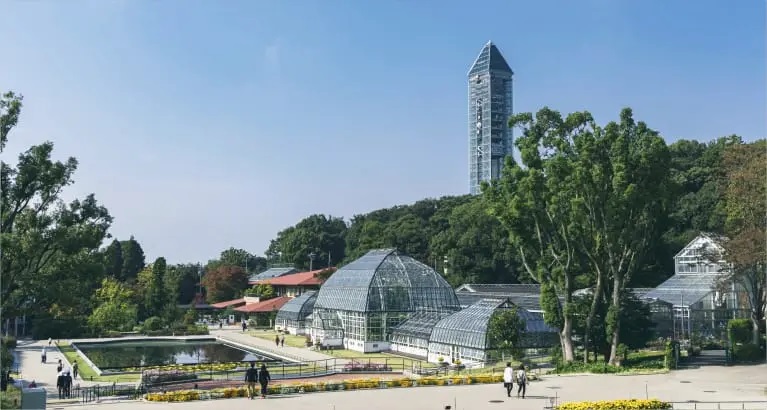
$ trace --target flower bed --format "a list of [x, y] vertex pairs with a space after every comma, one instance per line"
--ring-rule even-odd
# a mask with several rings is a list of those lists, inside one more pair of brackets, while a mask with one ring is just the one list
[[166, 371], [155, 370], [151, 371], [143, 372], [143, 382], [148, 385], [172, 382], [196, 380], [197, 379], [197, 375], [193, 373], [173, 371]]
[[662, 410], [673, 409], [670, 403], [661, 401], [657, 399], [650, 399], [646, 400], [640, 399], [629, 399], [627, 400], [622, 400], [571, 402], [564, 403], [558, 406], [556, 410]]
[[[273, 395], [348, 390], [427, 386], [438, 385], [436, 386], [493, 383], [500, 383], [503, 379], [502, 375], [478, 375], [474, 376], [461, 376], [427, 377], [419, 379], [404, 378], [387, 380], [373, 378], [369, 379], [351, 380], [310, 383], [277, 384], [269, 386], [268, 394]], [[163, 393], [151, 393], [146, 395], [146, 400], [153, 401], [173, 402], [236, 397], [245, 397], [248, 393], [244, 387], [234, 388], [214, 389], [209, 391], [187, 390]], [[639, 407], [630, 409], [645, 409]], [[564, 410], [575, 410], [568, 408]]]

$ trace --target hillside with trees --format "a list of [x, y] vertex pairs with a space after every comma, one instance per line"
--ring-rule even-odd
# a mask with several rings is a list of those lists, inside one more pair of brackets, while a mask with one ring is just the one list
[[[313, 214], [279, 232], [261, 257], [243, 249], [230, 248], [206, 263], [168, 264], [163, 256], [148, 262], [138, 238], [112, 238], [109, 232], [113, 217], [93, 194], [64, 203], [60, 193], [74, 182], [78, 159], [53, 160], [54, 143], [41, 142], [22, 152], [12, 165], [3, 156], [1, 216], [2, 250], [0, 296], [3, 318], [29, 317], [34, 337], [71, 337], [102, 334], [144, 326], [154, 331], [175, 326], [194, 331], [179, 306], [224, 300], [242, 296], [248, 289], [247, 278], [278, 263], [302, 269], [342, 266], [374, 248], [397, 248], [443, 273], [454, 287], [465, 283], [540, 283], [547, 321], [559, 327], [563, 359], [573, 360], [573, 334], [586, 335], [585, 351], [603, 354], [613, 363], [619, 362], [622, 343], [638, 341], [636, 324], [647, 320], [630, 295], [630, 288], [656, 286], [674, 273], [673, 256], [701, 231], [728, 235], [727, 256], [734, 264], [728, 276], [748, 289], [755, 339], [764, 326], [765, 286], [765, 140], [745, 144], [738, 136], [726, 136], [707, 143], [683, 139], [671, 143], [625, 108], [615, 121], [600, 126], [587, 111], [564, 115], [545, 107], [537, 113], [516, 114], [509, 123], [522, 131], [516, 143], [522, 158], [518, 164], [509, 158], [501, 180], [484, 187], [483, 195], [431, 198], [344, 218]], [[10, 91], [0, 98], [0, 146], [3, 150], [21, 116], [24, 98]], [[576, 289], [591, 288], [589, 295], [575, 295]]]

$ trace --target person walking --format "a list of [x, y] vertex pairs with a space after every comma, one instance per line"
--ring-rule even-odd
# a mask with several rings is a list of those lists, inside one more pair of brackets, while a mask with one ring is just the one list
[[281, 348], [282, 347], [284, 347], [285, 340], [285, 336], [283, 335], [282, 334], [280, 341]]
[[520, 397], [520, 392], [522, 398], [525, 399], [526, 390], [526, 386], [527, 378], [525, 370], [524, 365], [520, 365], [519, 369], [517, 372], [517, 385], [518, 383], [517, 397]]
[[279, 346], [279, 344], [280, 340], [279, 335], [275, 335], [275, 343], [278, 348]]
[[41, 357], [41, 361], [44, 365], [46, 363], [47, 357], [47, 349], [45, 346], [42, 348]]
[[513, 389], [514, 370], [513, 369], [510, 362], [507, 362], [506, 368], [504, 370], [503, 378], [504, 386], [507, 392], [507, 397], [511, 397], [511, 393]]
[[241, 325], [243, 333], [244, 331], [245, 333], [247, 329], [247, 325], [245, 321], [245, 320], [242, 320]]
[[252, 362], [250, 366], [246, 371], [245, 375], [245, 379], [247, 387], [247, 391], [249, 399], [252, 400], [256, 397], [256, 384], [258, 380], [258, 372], [255, 366], [255, 362]]
[[60, 359], [58, 360], [57, 369], [57, 373], [62, 372], [63, 368], [62, 360]]
[[265, 364], [262, 364], [258, 375], [258, 379], [260, 384], [261, 389], [261, 393], [262, 399], [265, 399], [268, 391], [268, 384], [271, 379], [269, 372], [267, 369]]
[[68, 370], [64, 372], [64, 393], [66, 398], [70, 398], [73, 381], [72, 377], [69, 371]]
[[79, 366], [76, 359], [75, 361], [74, 359], [72, 366], [73, 379], [76, 379], [78, 375], [79, 370]]
[[65, 385], [66, 380], [64, 375], [63, 372], [59, 372], [57, 378], [56, 385], [58, 392], [59, 399], [64, 399]]

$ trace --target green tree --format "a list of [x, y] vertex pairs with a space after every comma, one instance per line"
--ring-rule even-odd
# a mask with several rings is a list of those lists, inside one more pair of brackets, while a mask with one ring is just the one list
[[[46, 142], [40, 145], [33, 146], [19, 155], [17, 165], [13, 167], [3, 161], [0, 166], [0, 239], [2, 247], [0, 297], [4, 317], [9, 317], [41, 307], [39, 303], [32, 303], [43, 299], [50, 284], [58, 279], [53, 264], [63, 258], [73, 258], [82, 253], [95, 252], [105, 238], [112, 219], [107, 210], [98, 204], [93, 194], [65, 205], [58, 196], [62, 190], [73, 183], [73, 175], [77, 167], [76, 158], [69, 158], [66, 162], [52, 161], [53, 143]], [[10, 132], [18, 121], [22, 106], [22, 97], [10, 92], [0, 97], [0, 148], [5, 146]]]
[[274, 298], [276, 296], [273, 287], [269, 284], [262, 283], [255, 285], [246, 291], [246, 295], [249, 296], [259, 297], [262, 301]]
[[576, 249], [580, 237], [570, 203], [575, 193], [572, 177], [574, 173], [574, 154], [570, 144], [571, 139], [592, 121], [588, 114], [580, 113], [571, 114], [565, 121], [558, 112], [545, 108], [537, 113], [535, 119], [531, 113], [516, 114], [509, 121], [510, 127], [522, 126], [523, 134], [516, 142], [524, 167], [508, 156], [502, 178], [496, 183], [483, 189], [491, 211], [502, 223], [509, 233], [511, 242], [526, 272], [542, 285], [541, 303], [549, 322], [559, 324], [561, 345], [564, 361], [574, 360], [573, 339], [573, 321], [571, 310], [576, 273], [580, 271], [579, 258]]
[[761, 140], [747, 145], [733, 145], [725, 152], [723, 164], [726, 175], [726, 230], [729, 240], [723, 243], [725, 251], [723, 257], [732, 265], [727, 279], [741, 285], [746, 291], [752, 327], [753, 344], [759, 344], [760, 329], [764, 324], [764, 315], [767, 304], [767, 285], [765, 276], [767, 240], [767, 207], [765, 203], [767, 174], [767, 141]]
[[166, 310], [166, 306], [169, 302], [166, 297], [165, 276], [167, 265], [165, 258], [159, 257], [153, 262], [151, 270], [152, 274], [145, 296], [145, 302], [146, 316], [162, 316]]
[[[447, 278], [452, 285], [456, 286], [466, 283], [518, 283], [515, 260], [508, 234], [499, 221], [487, 213], [487, 204], [479, 197], [469, 202], [455, 207], [449, 215], [447, 228], [432, 237], [430, 245], [430, 253], [436, 257], [442, 264], [445, 256], [447, 259]], [[442, 261], [438, 255], [443, 255]]]
[[123, 265], [120, 280], [128, 282], [135, 281], [139, 272], [144, 268], [146, 264], [144, 252], [140, 244], [139, 244], [132, 235], [129, 240], [120, 242], [122, 251]]
[[201, 268], [196, 264], [182, 264], [169, 266], [165, 278], [165, 284], [168, 294], [169, 301], [179, 304], [188, 304], [192, 302], [199, 291], [200, 272]]
[[509, 354], [516, 358], [520, 358], [522, 354], [520, 343], [522, 335], [525, 331], [525, 322], [518, 314], [516, 307], [499, 309], [494, 312], [488, 323], [487, 337], [489, 348], [498, 351], [496, 352]]
[[103, 279], [101, 286], [94, 295], [94, 300], [97, 307], [93, 311], [88, 319], [88, 323], [94, 331], [98, 332], [118, 330], [129, 330], [135, 325], [137, 318], [137, 310], [136, 305], [132, 302], [133, 292], [123, 284], [111, 278]]
[[[325, 268], [344, 259], [346, 247], [345, 236], [347, 229], [346, 223], [340, 218], [316, 214], [302, 220], [294, 226], [279, 232], [276, 239], [272, 240], [266, 252], [267, 257], [274, 259], [276, 255], [281, 254], [283, 260], [300, 269], [307, 269], [311, 266], [315, 269]], [[312, 263], [310, 255], [315, 255]]]
[[122, 253], [122, 248], [120, 242], [115, 238], [104, 251], [104, 263], [107, 274], [116, 278], [122, 278], [123, 264], [124, 264]]

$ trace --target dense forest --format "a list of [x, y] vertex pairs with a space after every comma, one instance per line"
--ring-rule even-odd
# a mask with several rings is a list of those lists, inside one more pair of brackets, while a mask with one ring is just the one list
[[[733, 277], [752, 280], [756, 304], [764, 292], [764, 277], [753, 274], [764, 266], [765, 140], [746, 144], [737, 136], [726, 136], [707, 143], [682, 139], [669, 144], [644, 123], [634, 121], [630, 110], [623, 110], [618, 121], [599, 127], [587, 112], [564, 116], [545, 108], [535, 114], [514, 115], [509, 124], [523, 131], [516, 142], [522, 158], [519, 164], [508, 158], [502, 179], [484, 187], [483, 195], [428, 199], [354, 216], [350, 219], [314, 214], [279, 232], [262, 257], [242, 249], [228, 249], [206, 264], [168, 264], [162, 256], [149, 264], [137, 238], [110, 238], [111, 214], [93, 195], [64, 204], [59, 193], [73, 182], [78, 160], [53, 161], [53, 143], [43, 142], [21, 153], [15, 166], [2, 161], [2, 280], [0, 291], [3, 318], [33, 317], [32, 335], [62, 337], [130, 329], [148, 319], [174, 324], [184, 316], [177, 306], [197, 302], [216, 302], [244, 294], [248, 276], [275, 264], [289, 264], [302, 269], [342, 265], [375, 248], [396, 248], [444, 273], [451, 284], [541, 282], [546, 319], [560, 328], [564, 358], [572, 361], [572, 326], [585, 326], [588, 334], [597, 323], [604, 323], [612, 361], [620, 344], [620, 321], [625, 320], [626, 288], [655, 286], [674, 273], [672, 256], [701, 231], [726, 234], [735, 245], [727, 251], [734, 262]], [[23, 98], [10, 91], [0, 98], [0, 136], [3, 149], [21, 114]], [[587, 304], [585, 324], [573, 323], [575, 289], [594, 288]], [[755, 324], [763, 312], [755, 308]]]

